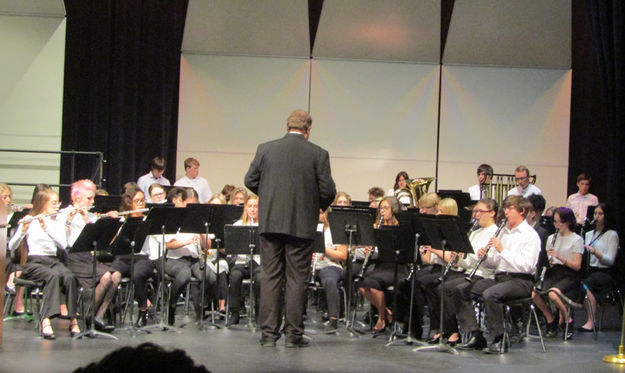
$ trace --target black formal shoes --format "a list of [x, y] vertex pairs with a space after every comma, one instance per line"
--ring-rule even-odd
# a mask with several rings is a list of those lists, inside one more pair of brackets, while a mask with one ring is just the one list
[[259, 341], [259, 345], [263, 347], [276, 347], [276, 342], [272, 340], [261, 337], [261, 338]]
[[485, 353], [492, 354], [502, 354], [507, 352], [509, 347], [507, 343], [504, 343], [503, 338], [503, 336], [499, 336], [495, 338], [495, 339], [489, 347], [485, 351]]
[[461, 350], [481, 350], [487, 346], [487, 342], [480, 331], [476, 331], [471, 333], [471, 338], [465, 343], [458, 345], [457, 348]]
[[324, 328], [323, 332], [325, 333], [323, 334], [334, 334], [337, 332], [338, 328], [338, 320], [336, 319], [329, 319], [328, 323]]
[[296, 348], [307, 347], [309, 346], [309, 342], [306, 339], [302, 338], [301, 339], [293, 341], [287, 341], [285, 345], [286, 348]]
[[147, 326], [147, 310], [143, 311], [140, 310], [138, 316], [138, 318], [136, 322], [135, 327], [139, 328]]
[[227, 326], [235, 325], [239, 324], [240, 320], [240, 314], [237, 310], [236, 312], [232, 312], [230, 316], [228, 321]]

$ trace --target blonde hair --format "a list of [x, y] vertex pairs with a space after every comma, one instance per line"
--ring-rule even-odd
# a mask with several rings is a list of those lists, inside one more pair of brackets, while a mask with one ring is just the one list
[[418, 204], [419, 207], [434, 208], [434, 209], [438, 208], [438, 205], [440, 201], [440, 197], [436, 193], [432, 192], [433, 193], [428, 193], [424, 195], [419, 199]]
[[253, 199], [258, 200], [259, 198], [257, 195], [252, 193], [252, 194], [249, 195], [245, 201], [244, 206], [243, 212], [240, 220], [242, 220], [243, 224], [243, 225], [247, 225], [249, 222], [249, 217], [247, 213], [247, 205], [248, 201], [253, 200]]
[[457, 216], [458, 214], [458, 208], [457, 204], [455, 200], [451, 198], [445, 198], [441, 200], [440, 200], [438, 204], [438, 210], [444, 215], [452, 215]]

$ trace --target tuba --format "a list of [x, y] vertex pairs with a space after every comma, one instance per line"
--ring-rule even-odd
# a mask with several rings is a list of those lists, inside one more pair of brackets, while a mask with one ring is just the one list
[[416, 207], [419, 199], [428, 192], [429, 186], [436, 179], [433, 177], [420, 177], [418, 178], [414, 178], [407, 181], [407, 186], [408, 187], [396, 190], [394, 196], [402, 203], [406, 203], [401, 200], [409, 200], [409, 207]]

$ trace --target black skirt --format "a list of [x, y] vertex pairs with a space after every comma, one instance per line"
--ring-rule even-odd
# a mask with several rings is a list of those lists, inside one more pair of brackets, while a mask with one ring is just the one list
[[[371, 288], [383, 291], [389, 286], [394, 284], [395, 270], [395, 263], [376, 263], [371, 270], [366, 272], [363, 280], [358, 285], [359, 287], [366, 288]], [[398, 283], [402, 282], [406, 279], [408, 271], [407, 266], [403, 264], [399, 264], [397, 267], [397, 277]]]
[[[91, 289], [94, 285], [92, 280], [93, 274], [93, 257], [90, 251], [86, 251], [84, 252], [70, 253], [68, 260], [68, 268], [72, 271], [80, 286], [86, 289]], [[103, 275], [108, 272], [116, 272], [113, 268], [100, 262], [96, 262], [96, 284]]]
[[579, 272], [563, 265], [555, 265], [547, 269], [544, 280], [543, 289], [546, 290], [552, 288], [557, 288], [566, 296], [571, 300], [578, 301], [581, 294], [581, 281]]

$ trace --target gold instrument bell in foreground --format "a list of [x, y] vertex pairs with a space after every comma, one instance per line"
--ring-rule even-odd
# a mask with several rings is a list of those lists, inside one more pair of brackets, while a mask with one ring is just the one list
[[416, 207], [418, 200], [424, 195], [428, 193], [429, 186], [435, 179], [435, 177], [421, 177], [417, 178], [414, 178], [407, 181], [407, 187], [400, 189], [395, 192], [395, 197], [401, 202], [399, 203], [409, 204], [410, 207]]

